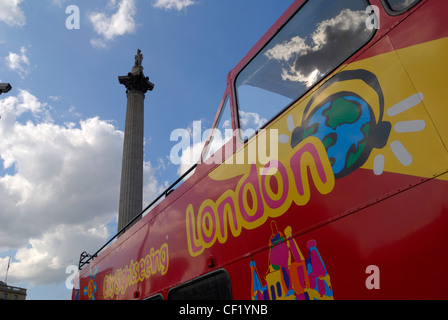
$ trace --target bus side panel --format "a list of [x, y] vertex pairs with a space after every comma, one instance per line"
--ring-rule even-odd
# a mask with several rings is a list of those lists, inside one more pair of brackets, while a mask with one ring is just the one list
[[[444, 1], [428, 1], [407, 19], [389, 34], [394, 47], [400, 48], [397, 53], [417, 91], [425, 93], [424, 104], [445, 146], [448, 146], [448, 128], [445, 123], [448, 116], [444, 94], [446, 90], [447, 81], [445, 76], [448, 72], [448, 63], [446, 57], [448, 50], [448, 29], [446, 25], [446, 21], [448, 13], [448, 2]], [[409, 39], [422, 39], [422, 43], [412, 46], [407, 46]]]
[[[306, 185], [310, 188], [307, 200], [287, 202], [290, 207], [280, 212], [266, 207], [267, 196], [263, 192], [257, 193], [264, 201], [266, 219], [248, 232], [249, 249], [256, 256], [249, 266], [252, 274], [251, 296], [255, 299], [331, 299], [335, 297], [346, 298], [395, 298], [420, 297], [447, 298], [442, 286], [430, 281], [418, 286], [408, 278], [421, 273], [430, 258], [447, 249], [447, 241], [443, 240], [443, 231], [448, 225], [446, 214], [447, 202], [443, 196], [448, 188], [447, 181], [448, 156], [441, 137], [446, 137], [434, 125], [431, 110], [439, 106], [440, 124], [446, 118], [441, 97], [441, 82], [433, 78], [439, 61], [444, 71], [443, 55], [446, 51], [444, 38], [395, 50], [391, 37], [386, 35], [370, 48], [356, 60], [343, 67], [331, 78], [272, 122], [267, 129], [277, 129], [279, 135], [290, 137], [287, 144], [279, 143], [279, 160], [288, 173], [274, 177], [274, 185], [281, 185], [283, 190]], [[355, 126], [336, 137], [356, 144], [359, 153], [348, 153], [342, 144], [338, 153], [327, 153], [333, 164], [340, 159], [346, 160], [346, 171], [335, 175], [334, 186], [327, 190], [321, 186], [321, 181], [313, 173], [317, 159], [302, 159], [308, 173], [307, 178], [292, 174], [300, 163], [292, 159], [305, 147], [304, 140], [297, 148], [292, 147], [297, 128], [318, 123], [318, 113], [324, 115], [316, 132], [338, 121], [342, 124], [345, 115], [335, 113], [336, 119], [331, 119], [331, 108], [338, 98], [340, 103], [355, 101], [370, 111], [357, 118], [370, 120], [369, 125]], [[368, 266], [377, 266], [384, 274], [384, 290], [370, 291], [366, 285]], [[440, 274], [446, 266], [446, 258], [431, 264]], [[227, 176], [234, 176], [232, 168], [221, 166], [212, 173], [211, 177], [225, 170]], [[260, 189], [267, 188], [269, 179], [259, 176]], [[432, 62], [420, 58], [421, 52], [432, 52]], [[292, 259], [294, 246], [300, 247], [296, 254], [303, 262]], [[414, 251], [419, 251], [423, 258], [414, 262]], [[338, 283], [341, 290], [340, 296], [332, 284]], [[386, 52], [372, 57], [369, 51]], [[296, 237], [298, 245], [289, 241], [289, 237]], [[250, 143], [256, 143], [254, 138], [244, 147], [250, 150]], [[328, 278], [330, 266], [336, 271]], [[244, 172], [249, 177], [251, 170], [248, 166]], [[414, 71], [409, 79], [407, 67]], [[311, 290], [306, 294], [304, 282]], [[311, 254], [315, 257], [315, 266], [311, 261]], [[294, 282], [299, 287], [298, 291], [293, 288]], [[289, 123], [294, 123], [295, 129], [291, 129]], [[399, 33], [401, 25], [394, 32]]]
[[[448, 299], [448, 294], [444, 287], [444, 271], [448, 266], [448, 261], [443, 253], [448, 249], [448, 241], [445, 235], [448, 222], [448, 201], [446, 197], [448, 186], [445, 182], [436, 180], [430, 181], [338, 220], [295, 237], [293, 242], [287, 235], [289, 226], [277, 224], [278, 229], [264, 238], [267, 242], [279, 235], [284, 241], [256, 255], [251, 263], [251, 269], [257, 268], [253, 283], [260, 283], [259, 290], [250, 293], [259, 299], [266, 297], [270, 299], [412, 299]], [[300, 252], [297, 260], [293, 252]], [[390, 176], [394, 179], [400, 177]]]
[[[423, 103], [432, 93], [420, 92], [416, 91], [391, 44], [388, 37], [385, 37], [371, 48], [382, 47], [381, 51], [390, 51], [385, 54], [354, 62], [340, 70], [338, 74], [328, 81], [323, 91], [319, 89], [313, 94], [308, 96], [272, 122], [268, 129], [277, 129], [279, 135], [288, 136], [290, 140], [285, 144], [279, 143], [279, 154], [280, 162], [290, 172], [288, 185], [283, 185], [290, 188], [289, 192], [303, 182], [311, 190], [307, 201], [297, 205], [295, 198], [284, 211], [273, 212], [265, 205], [264, 215], [274, 218], [281, 224], [293, 223], [294, 232], [300, 232], [341, 214], [375, 202], [387, 196], [445, 172], [448, 167], [448, 156]], [[343, 141], [350, 141], [359, 145], [365, 144], [365, 151], [370, 145], [370, 150], [356, 159], [353, 155], [346, 152], [327, 156], [339, 158], [343, 161], [347, 157], [353, 157], [351, 171], [348, 167], [345, 173], [336, 178], [334, 191], [316, 190], [315, 186], [319, 179], [302, 180], [291, 174], [298, 162], [291, 159], [299, 150], [290, 148], [293, 134], [288, 127], [288, 121], [293, 122], [296, 129], [307, 124], [308, 119], [319, 112], [319, 108], [325, 108], [330, 97], [340, 98], [341, 93], [345, 99], [362, 99], [369, 110], [370, 120], [370, 131], [364, 126], [365, 133], [361, 132], [362, 126], [353, 126], [353, 130], [347, 130], [344, 134], [350, 137], [338, 137]], [[218, 176], [240, 176], [245, 173], [239, 184], [245, 184], [252, 170], [250, 165], [229, 166], [221, 165], [209, 176], [218, 180]], [[263, 234], [270, 234], [272, 227], [267, 219], [248, 234], [250, 250], [254, 251], [266, 245], [259, 240]], [[387, 172], [403, 174], [402, 179], [383, 179]], [[262, 191], [268, 179], [260, 175], [257, 179]], [[251, 150], [251, 144], [258, 143], [254, 138], [244, 148]], [[367, 169], [369, 174], [361, 174], [358, 168]], [[275, 183], [285, 183], [285, 179], [276, 179]], [[315, 164], [311, 161], [307, 164], [311, 167]], [[266, 202], [261, 191], [259, 195]], [[380, 104], [380, 96], [385, 98]], [[257, 169], [264, 169], [261, 164]], [[344, 146], [338, 146], [343, 150]]]
[[[339, 263], [339, 271], [343, 276], [339, 277], [335, 275], [333, 285], [345, 286], [340, 298], [393, 299], [448, 299], [448, 294], [445, 289], [446, 281], [443, 276], [448, 264], [448, 260], [442, 253], [448, 249], [448, 240], [445, 235], [448, 224], [447, 196], [448, 186], [445, 181], [431, 180], [424, 184], [392, 197], [347, 218], [339, 220], [331, 226], [336, 234], [341, 234], [349, 248], [348, 241], [356, 251], [345, 253], [343, 249], [340, 258], [348, 257], [347, 263]], [[371, 277], [372, 271], [367, 268], [372, 265], [378, 267], [377, 280]], [[343, 248], [345, 243], [340, 243]]]
[[167, 240], [167, 231], [169, 227], [163, 219], [154, 218], [149, 220], [147, 216], [138, 222], [131, 230], [123, 235], [80, 272], [80, 290], [78, 297], [85, 300], [127, 300], [140, 299], [162, 290], [165, 284], [165, 278], [169, 271], [175, 268], [170, 263], [171, 249]]

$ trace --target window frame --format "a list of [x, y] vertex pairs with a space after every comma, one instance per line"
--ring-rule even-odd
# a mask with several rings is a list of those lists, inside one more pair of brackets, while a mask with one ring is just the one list
[[394, 10], [390, 4], [389, 5], [389, 0], [380, 0], [381, 3], [385, 11], [391, 16], [398, 16], [403, 14], [409, 11], [421, 2], [423, 0], [417, 0], [412, 4], [406, 8], [400, 11]]
[[163, 301], [164, 299], [163, 295], [160, 293], [153, 295], [148, 297], [142, 300], [149, 301]]
[[[219, 269], [206, 274], [186, 282], [179, 285], [170, 289], [167, 295], [167, 300], [178, 301], [183, 301], [180, 299], [172, 298], [173, 292], [177, 293], [175, 292], [178, 290], [183, 289], [196, 284], [200, 282], [220, 275], [224, 275], [226, 278], [226, 285], [229, 286], [225, 289], [229, 291], [231, 298], [228, 299], [233, 299], [233, 293], [230, 276], [229, 275], [226, 269]], [[208, 300], [214, 300], [209, 298], [208, 298]], [[215, 300], [217, 299], [216, 297]]]
[[[236, 74], [232, 82], [232, 88], [235, 106], [232, 108], [235, 109], [236, 129], [238, 132], [237, 137], [238, 141], [244, 144], [257, 135], [261, 131], [271, 124], [274, 121], [283, 113], [298, 101], [330, 79], [332, 74], [349, 60], [361, 52], [370, 43], [377, 33], [378, 30], [373, 30], [370, 36], [360, 47], [338, 64], [336, 65], [330, 70], [319, 80], [296, 97], [291, 102], [276, 113], [264, 124], [256, 130], [252, 136], [243, 139], [240, 134], [244, 131], [241, 127], [239, 111], [240, 111], [237, 82], [238, 78], [241, 74], [277, 36], [303, 8], [310, 0], [304, 0], [300, 5], [273, 34], [266, 41], [240, 69]], [[364, 2], [366, 8], [371, 5], [371, 0], [358, 0]], [[385, 0], [381, 0], [382, 3]]]
[[[230, 117], [232, 131], [233, 133], [237, 130], [237, 126], [236, 121], [238, 121], [237, 113], [236, 109], [236, 105], [234, 101], [234, 93], [230, 89], [228, 84], [224, 93], [218, 108], [217, 115], [214, 120], [211, 131], [209, 135], [206, 140], [201, 152], [199, 163], [206, 164], [209, 159], [215, 155], [218, 150], [225, 150], [227, 144], [232, 143], [232, 154], [236, 152], [237, 145], [235, 139], [235, 134], [232, 135], [232, 138], [227, 141], [217, 150], [213, 153], [209, 155], [209, 149], [211, 146], [212, 140], [211, 140], [215, 131], [214, 130], [219, 128], [219, 125], [226, 110], [227, 103], [229, 105]], [[228, 156], [225, 152], [221, 156]], [[208, 158], [204, 158], [208, 155]]]
[[[227, 104], [229, 108], [231, 126], [233, 131], [232, 108], [230, 98], [230, 94], [225, 94], [220, 107], [218, 116], [213, 126], [209, 136], [206, 141], [204, 147], [204, 151], [201, 156], [201, 163], [205, 163], [220, 149], [226, 145], [228, 141], [224, 142], [216, 151], [210, 154], [209, 155], [209, 151], [211, 147], [213, 142], [213, 138], [216, 131], [214, 130], [219, 130], [220, 125], [226, 110]], [[220, 132], [222, 134], [221, 129]], [[225, 140], [225, 134], [224, 137]]]

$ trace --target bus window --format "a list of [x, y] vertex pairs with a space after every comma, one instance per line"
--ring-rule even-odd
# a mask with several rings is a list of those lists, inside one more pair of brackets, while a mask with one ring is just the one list
[[307, 1], [295, 15], [270, 41], [245, 68], [241, 71], [236, 80], [236, 86], [239, 122], [242, 132], [249, 130], [255, 131], [263, 126], [285, 108], [354, 53], [368, 41], [374, 31], [367, 28], [366, 23], [368, 16], [366, 9], [369, 3], [362, 0], [341, 0], [335, 1], [319, 0]]
[[226, 271], [220, 269], [219, 271], [211, 273], [205, 276], [192, 281], [170, 290], [168, 296], [168, 300], [230, 300], [233, 298], [230, 280], [229, 276]]
[[222, 110], [217, 123], [215, 129], [212, 130], [212, 134], [205, 153], [203, 158], [204, 162], [207, 160], [226, 143], [233, 137], [231, 114], [230, 101], [227, 95]]
[[390, 8], [391, 9], [395, 12], [403, 12], [410, 8], [418, 2], [421, 0], [385, 0]]

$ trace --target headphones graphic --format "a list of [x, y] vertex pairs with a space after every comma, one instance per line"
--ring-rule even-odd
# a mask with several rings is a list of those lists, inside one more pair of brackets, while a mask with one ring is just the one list
[[326, 149], [336, 178], [344, 177], [359, 168], [366, 162], [374, 148], [380, 149], [386, 146], [392, 127], [390, 122], [383, 121], [384, 107], [384, 95], [376, 75], [369, 71], [363, 69], [343, 71], [338, 73], [331, 78], [316, 91], [305, 108], [301, 125], [293, 130], [291, 138], [291, 147], [293, 148], [303, 140], [310, 136], [318, 137], [323, 143]]

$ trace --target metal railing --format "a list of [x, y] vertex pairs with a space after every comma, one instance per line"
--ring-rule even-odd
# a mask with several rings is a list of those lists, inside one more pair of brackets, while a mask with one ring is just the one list
[[91, 255], [85, 251], [81, 253], [79, 261], [78, 269], [82, 270], [83, 267], [88, 264], [94, 259], [113, 241], [119, 236], [125, 233], [126, 230], [142, 217], [143, 214], [156, 204], [158, 203], [158, 201], [164, 197], [166, 198], [173, 190], [174, 192], [174, 187], [193, 171], [197, 167], [197, 163], [188, 170], [169, 187], [154, 200], [140, 213], [136, 216], [125, 226], [120, 230], [105, 244], [98, 250], [95, 254]]

